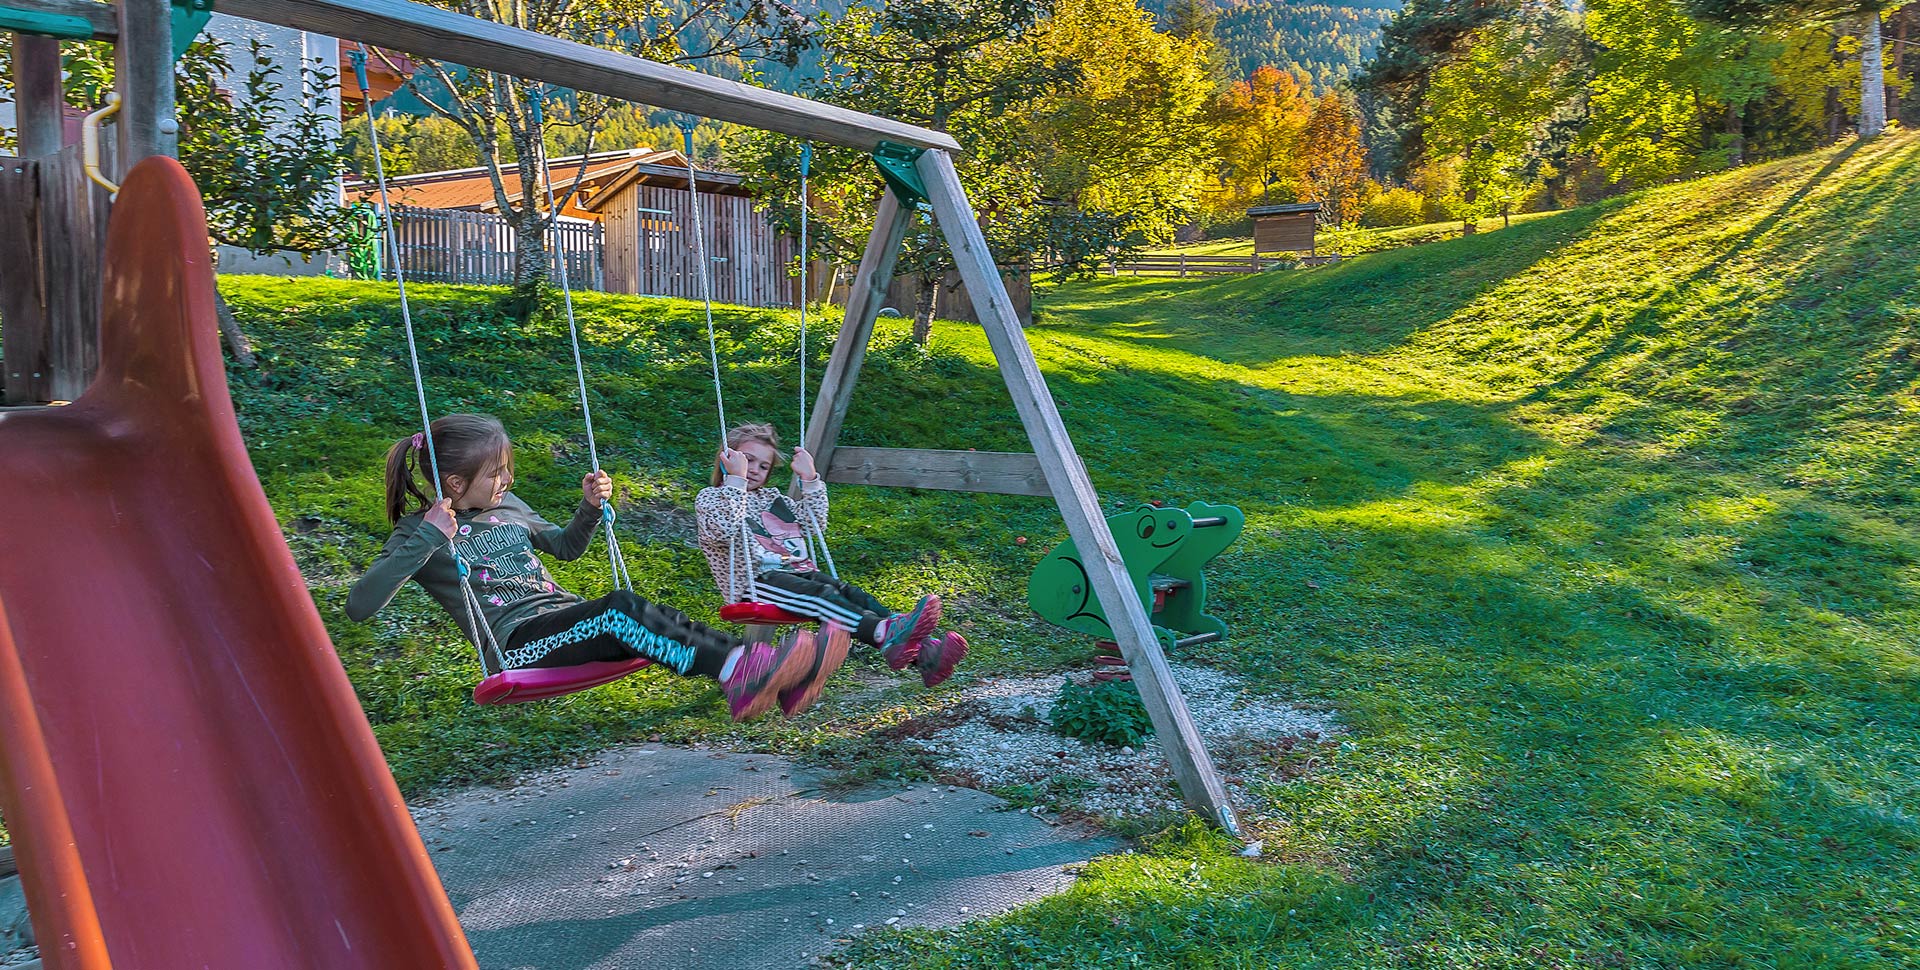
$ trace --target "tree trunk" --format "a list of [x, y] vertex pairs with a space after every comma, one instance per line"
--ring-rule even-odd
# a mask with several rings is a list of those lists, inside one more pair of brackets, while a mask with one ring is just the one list
[[916, 347], [925, 348], [930, 340], [931, 325], [936, 309], [940, 280], [936, 278], [919, 277], [915, 313], [912, 330], [912, 338]]
[[215, 293], [218, 325], [229, 352], [237, 363], [248, 369], [258, 369], [258, 363], [250, 348], [250, 343], [238, 323], [228, 304], [216, 288]]
[[1730, 103], [1726, 108], [1725, 131], [1728, 141], [1728, 167], [1739, 167], [1745, 164], [1744, 113], [1742, 106]]
[[1863, 43], [1861, 54], [1862, 100], [1858, 131], [1861, 138], [1871, 138], [1883, 133], [1887, 122], [1886, 99], [1881, 30], [1881, 16], [1878, 10], [1867, 12], [1864, 18]]
[[514, 279], [516, 289], [538, 288], [550, 280], [551, 270], [546, 235], [541, 226], [542, 219], [538, 213], [529, 212], [514, 228], [515, 244], [515, 258]]

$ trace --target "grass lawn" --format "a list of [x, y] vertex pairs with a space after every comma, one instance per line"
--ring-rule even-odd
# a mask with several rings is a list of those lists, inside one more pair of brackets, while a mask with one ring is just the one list
[[[1150, 498], [1235, 502], [1249, 513], [1245, 535], [1212, 572], [1216, 602], [1235, 634], [1200, 657], [1283, 695], [1331, 705], [1353, 732], [1304, 779], [1261, 790], [1266, 857], [1251, 860], [1192, 823], [1100, 860], [1069, 894], [953, 931], [868, 934], [845, 958], [858, 967], [1920, 967], [1920, 217], [1920, 135], [1901, 134], [1536, 219], [1470, 239], [1384, 252], [1299, 272], [1219, 279], [1099, 279], [1046, 292], [1030, 337], [1097, 487], [1116, 509]], [[732, 728], [710, 690], [651, 675], [545, 706], [472, 709], [470, 651], [422, 595], [405, 592], [390, 616], [358, 627], [340, 615], [346, 585], [380, 540], [378, 456], [412, 421], [389, 287], [235, 277], [222, 286], [269, 361], [266, 375], [235, 375], [235, 393], [258, 466], [393, 765], [408, 791], [478, 780], [630, 738], [735, 736], [750, 745], [844, 753], [878, 723], [912, 713], [911, 691], [886, 710], [826, 708], [800, 721]], [[640, 592], [710, 616], [717, 605], [686, 516], [713, 436], [698, 308], [673, 301], [588, 297], [582, 300], [602, 454], [626, 490], [623, 520]], [[844, 488], [836, 490], [835, 556], [852, 577], [894, 597], [929, 584], [954, 593], [979, 645], [973, 670], [1054, 670], [1085, 647], [1034, 622], [1023, 608], [1026, 569], [1063, 531], [1043, 501]], [[499, 412], [520, 443], [521, 494], [557, 514], [571, 505], [585, 458], [561, 327], [508, 327], [485, 290], [417, 288], [434, 407]], [[1025, 444], [978, 331], [943, 323], [924, 354], [884, 320], [844, 436], [849, 443], [1014, 450]], [[793, 421], [795, 321], [781, 312], [730, 310], [720, 317], [730, 416]], [[606, 588], [591, 556], [561, 573], [584, 593]]]
[[[1462, 223], [1458, 222], [1439, 222], [1412, 226], [1380, 229], [1360, 228], [1321, 230], [1316, 234], [1317, 250], [1320, 254], [1358, 255], [1414, 245], [1461, 238]], [[1249, 237], [1211, 240], [1154, 250], [1156, 254], [1181, 255], [1251, 256], [1253, 251], [1253, 240]], [[1476, 227], [1478, 232], [1492, 232], [1506, 227], [1508, 223], [1497, 217], [1479, 221]], [[1515, 214], [1510, 223], [1516, 225], [1559, 214], [1552, 212]]]

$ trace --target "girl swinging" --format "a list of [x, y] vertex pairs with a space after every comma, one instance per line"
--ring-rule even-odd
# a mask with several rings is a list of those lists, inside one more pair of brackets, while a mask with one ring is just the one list
[[767, 484], [772, 469], [784, 459], [776, 433], [769, 424], [745, 424], [728, 429], [709, 486], [696, 496], [699, 543], [722, 594], [732, 603], [756, 598], [796, 614], [851, 628], [853, 639], [878, 648], [891, 670], [916, 666], [927, 688], [947, 681], [969, 647], [958, 632], [936, 632], [942, 606], [937, 594], [926, 594], [904, 613], [893, 610], [862, 589], [818, 569], [809, 535], [823, 543], [828, 513], [827, 489], [806, 449], [795, 449], [791, 463], [800, 486], [798, 502]]

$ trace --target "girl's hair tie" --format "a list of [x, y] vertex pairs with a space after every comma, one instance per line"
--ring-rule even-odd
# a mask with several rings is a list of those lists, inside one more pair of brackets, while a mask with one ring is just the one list
[[425, 447], [425, 435], [423, 431], [412, 435], [411, 440], [411, 447], [416, 450], [421, 449]]

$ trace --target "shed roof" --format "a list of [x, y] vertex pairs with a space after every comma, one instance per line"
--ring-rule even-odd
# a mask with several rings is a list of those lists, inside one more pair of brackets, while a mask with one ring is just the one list
[[1321, 208], [1318, 203], [1293, 203], [1263, 206], [1250, 208], [1246, 213], [1250, 216], [1282, 215], [1308, 213], [1317, 213]]

